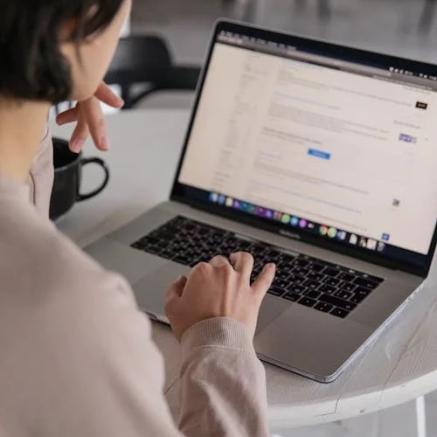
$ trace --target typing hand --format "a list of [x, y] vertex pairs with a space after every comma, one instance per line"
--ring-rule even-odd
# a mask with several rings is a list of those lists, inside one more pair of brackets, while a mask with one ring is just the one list
[[124, 104], [123, 100], [115, 94], [112, 91], [106, 84], [102, 82], [94, 96], [86, 100], [78, 102], [75, 107], [64, 112], [58, 115], [56, 121], [58, 125], [62, 125], [73, 122], [78, 122], [70, 140], [70, 150], [76, 153], [79, 153], [90, 134], [97, 148], [103, 151], [109, 150], [109, 143], [106, 129], [106, 125], [100, 102], [103, 102], [114, 108], [120, 109]]
[[172, 328], [178, 339], [180, 340], [185, 331], [196, 323], [213, 317], [230, 317], [243, 323], [248, 329], [253, 339], [261, 303], [275, 276], [275, 264], [267, 264], [254, 282], [250, 285], [250, 278], [254, 262], [253, 258], [249, 253], [238, 252], [230, 256], [229, 260], [221, 256], [214, 257], [210, 263], [201, 263], [194, 267], [188, 277], [182, 277], [170, 286], [167, 292], [166, 305], [166, 312]]

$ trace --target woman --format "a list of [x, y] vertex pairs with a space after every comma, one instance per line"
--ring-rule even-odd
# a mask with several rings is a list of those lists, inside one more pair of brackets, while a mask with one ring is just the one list
[[237, 253], [227, 259], [219, 257], [195, 267], [187, 278], [179, 278], [168, 290], [166, 310], [174, 332], [182, 344], [183, 362], [181, 373], [181, 410], [178, 424], [174, 423], [163, 395], [164, 370], [162, 360], [150, 337], [150, 323], [137, 307], [130, 287], [122, 278], [104, 270], [57, 231], [47, 218], [48, 204], [52, 180], [51, 145], [45, 128], [50, 104], [69, 98], [80, 102], [75, 109], [61, 115], [58, 122], [78, 122], [70, 146], [78, 152], [90, 132], [98, 148], [105, 150], [108, 145], [98, 99], [119, 107], [122, 103], [101, 82], [113, 54], [121, 27], [130, 9], [130, 0], [7, 0], [2, 3], [0, 18], [0, 388], [0, 436], [84, 437], [91, 436], [267, 436], [265, 380], [263, 369], [254, 352], [252, 342], [260, 303], [274, 276], [274, 265], [267, 265], [253, 285], [249, 283], [253, 260], [249, 254]]

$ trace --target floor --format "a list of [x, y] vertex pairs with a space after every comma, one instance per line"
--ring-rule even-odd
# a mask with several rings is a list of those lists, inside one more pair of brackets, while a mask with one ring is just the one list
[[[254, 22], [259, 25], [369, 49], [431, 62], [437, 62], [437, 22], [434, 18], [434, 11], [437, 17], [437, 0], [244, 0], [142, 0], [135, 0], [132, 27], [134, 33], [156, 33], [164, 36], [168, 41], [177, 62], [201, 64], [207, 47], [209, 34], [216, 19], [221, 16]], [[283, 437], [416, 437], [415, 403], [411, 402], [379, 413], [327, 425], [291, 430], [278, 430], [277, 435]], [[437, 392], [426, 397], [428, 437], [437, 436]]]

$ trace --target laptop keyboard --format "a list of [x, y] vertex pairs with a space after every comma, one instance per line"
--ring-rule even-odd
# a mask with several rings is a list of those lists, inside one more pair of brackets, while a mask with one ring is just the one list
[[232, 252], [243, 251], [251, 253], [255, 260], [251, 281], [255, 279], [266, 263], [274, 262], [277, 267], [276, 277], [268, 293], [279, 298], [294, 302], [340, 318], [345, 318], [375, 289], [382, 283], [383, 279], [305, 255], [290, 253], [283, 249], [261, 242], [238, 237], [234, 233], [182, 217], [178, 216], [132, 244], [133, 248], [191, 267], [202, 261], [208, 262], [216, 255], [229, 256]]

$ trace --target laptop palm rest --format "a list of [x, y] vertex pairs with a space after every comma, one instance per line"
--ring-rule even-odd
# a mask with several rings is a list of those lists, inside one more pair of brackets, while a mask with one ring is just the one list
[[279, 299], [268, 294], [267, 294], [264, 299], [263, 303], [262, 303], [258, 319], [256, 334], [260, 332], [273, 321], [279, 317], [280, 315], [288, 310], [292, 304], [283, 299]]
[[[186, 267], [172, 262], [168, 262], [163, 265], [134, 284], [133, 287], [139, 307], [153, 317], [161, 321], [166, 321], [165, 310], [164, 311], [166, 291], [169, 285], [177, 279], [181, 275], [189, 275], [190, 269]], [[288, 304], [282, 299], [278, 299], [266, 294], [260, 312], [257, 327], [257, 334], [283, 313], [289, 309], [292, 304]]]
[[166, 291], [170, 284], [177, 280], [179, 276], [189, 274], [190, 269], [185, 266], [171, 262], [167, 262], [151, 273], [146, 275], [132, 286], [133, 287], [139, 307], [153, 317], [162, 321], [166, 321], [165, 312], [165, 303]]

